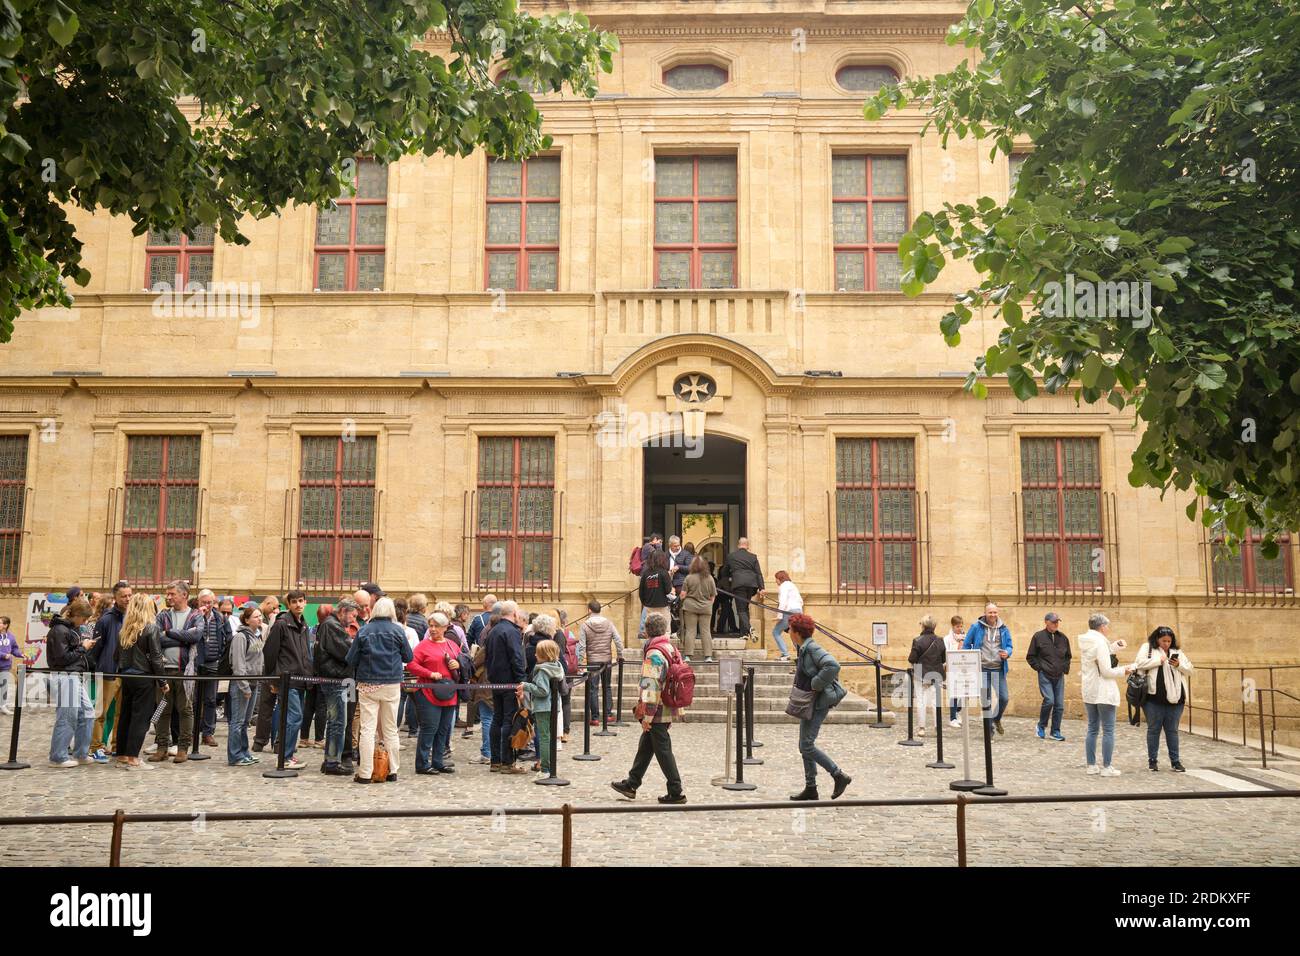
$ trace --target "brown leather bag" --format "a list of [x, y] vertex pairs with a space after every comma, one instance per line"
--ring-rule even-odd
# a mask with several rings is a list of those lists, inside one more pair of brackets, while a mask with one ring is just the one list
[[389, 756], [385, 746], [382, 742], [376, 744], [374, 753], [372, 774], [371, 778], [372, 782], [385, 782], [389, 774]]

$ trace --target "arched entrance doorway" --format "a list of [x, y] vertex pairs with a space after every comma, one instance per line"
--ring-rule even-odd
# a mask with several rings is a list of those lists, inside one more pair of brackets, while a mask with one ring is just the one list
[[746, 443], [715, 434], [706, 434], [693, 443], [679, 433], [652, 439], [643, 445], [643, 534], [658, 532], [667, 537], [676, 534], [717, 565], [734, 549], [739, 538], [746, 534]]

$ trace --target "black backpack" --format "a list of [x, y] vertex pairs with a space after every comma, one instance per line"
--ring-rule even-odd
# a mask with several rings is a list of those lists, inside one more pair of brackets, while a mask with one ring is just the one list
[[224, 677], [233, 677], [232, 652], [233, 645], [238, 636], [239, 632], [235, 631], [232, 635], [229, 640], [225, 641], [222, 653], [217, 666], [217, 676]]
[[1126, 680], [1126, 697], [1129, 723], [1135, 727], [1140, 725], [1143, 711], [1143, 706], [1148, 696], [1148, 682], [1145, 672], [1135, 672], [1129, 674]]

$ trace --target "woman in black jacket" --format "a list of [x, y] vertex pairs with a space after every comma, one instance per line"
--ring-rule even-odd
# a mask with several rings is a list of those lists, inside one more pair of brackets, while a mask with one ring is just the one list
[[49, 683], [50, 695], [56, 709], [49, 756], [51, 766], [69, 768], [97, 762], [89, 754], [94, 718], [94, 709], [89, 697], [86, 674], [94, 669], [88, 657], [95, 641], [81, 635], [80, 628], [91, 616], [91, 606], [85, 598], [77, 597], [69, 603], [62, 613], [52, 619], [47, 639], [47, 659], [53, 671]]
[[[122, 768], [152, 770], [154, 765], [140, 761], [139, 757], [154, 709], [156, 681], [149, 675], [165, 675], [167, 668], [161, 645], [162, 635], [155, 623], [156, 610], [153, 600], [145, 594], [137, 593], [131, 599], [119, 633], [117, 670], [123, 674], [122, 713], [119, 722], [118, 766]], [[164, 694], [170, 692], [166, 681], [160, 683]]]
[[638, 590], [640, 601], [643, 607], [640, 625], [641, 635], [645, 630], [645, 618], [648, 613], [659, 613], [670, 619], [670, 614], [666, 610], [675, 595], [672, 584], [672, 575], [669, 555], [666, 551], [656, 550], [651, 553], [649, 560], [641, 575]]
[[937, 689], [942, 687], [946, 658], [946, 648], [943, 639], [935, 634], [937, 623], [933, 615], [927, 614], [920, 621], [921, 632], [914, 640], [907, 660], [914, 672], [913, 681], [916, 708], [919, 715], [917, 736], [924, 737], [927, 715], [932, 712], [935, 704]]

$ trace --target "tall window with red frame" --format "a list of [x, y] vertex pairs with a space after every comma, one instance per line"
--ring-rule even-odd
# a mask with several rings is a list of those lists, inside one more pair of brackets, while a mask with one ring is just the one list
[[332, 206], [318, 210], [315, 244], [315, 289], [322, 291], [345, 291], [382, 289], [384, 285], [386, 218], [388, 171], [387, 165], [371, 159], [358, 159], [354, 178], [355, 194], [338, 198]]
[[656, 288], [734, 288], [737, 284], [737, 168], [735, 156], [660, 156], [655, 159], [655, 204], [654, 283]]
[[1095, 438], [1022, 438], [1021, 443], [1022, 488], [1026, 585], [1036, 589], [1097, 589], [1103, 585], [1104, 567], [1101, 558], [1104, 552], [1099, 440]]
[[19, 575], [25, 510], [29, 436], [24, 435], [0, 435], [0, 582], [17, 583]]
[[212, 282], [215, 229], [210, 226], [199, 226], [190, 237], [179, 230], [150, 230], [146, 243], [146, 287], [153, 291], [163, 284], [173, 289], [183, 289], [194, 284], [206, 287]]
[[478, 444], [477, 510], [478, 578], [480, 585], [544, 587], [552, 583], [552, 545], [554, 530], [555, 457], [554, 439], [547, 437], [482, 437]]
[[836, 525], [839, 586], [845, 588], [914, 586], [916, 582], [917, 548], [915, 451], [913, 439], [847, 438], [836, 440]]
[[899, 240], [908, 227], [906, 156], [837, 155], [832, 157], [833, 215], [832, 222], [836, 289], [846, 291], [895, 291], [900, 288], [901, 268], [897, 249]]
[[517, 291], [528, 290], [552, 290], [557, 289], [560, 218], [560, 157], [547, 156], [516, 162], [489, 158], [488, 165], [487, 216], [485, 264], [485, 288]]
[[1278, 538], [1279, 554], [1274, 559], [1263, 556], [1263, 535], [1255, 529], [1249, 528], [1235, 555], [1225, 544], [1223, 525], [1217, 525], [1214, 530], [1212, 545], [1213, 584], [1216, 590], [1263, 593], [1284, 592], [1294, 588], [1294, 571], [1290, 535], [1283, 535]]
[[193, 552], [197, 544], [200, 449], [200, 437], [196, 435], [148, 436], [128, 437], [122, 555], [122, 578], [135, 584], [158, 584], [172, 580], [193, 578]]
[[300, 501], [298, 565], [298, 577], [310, 589], [356, 586], [370, 579], [375, 517], [377, 440], [375, 436], [303, 436], [299, 486]]

